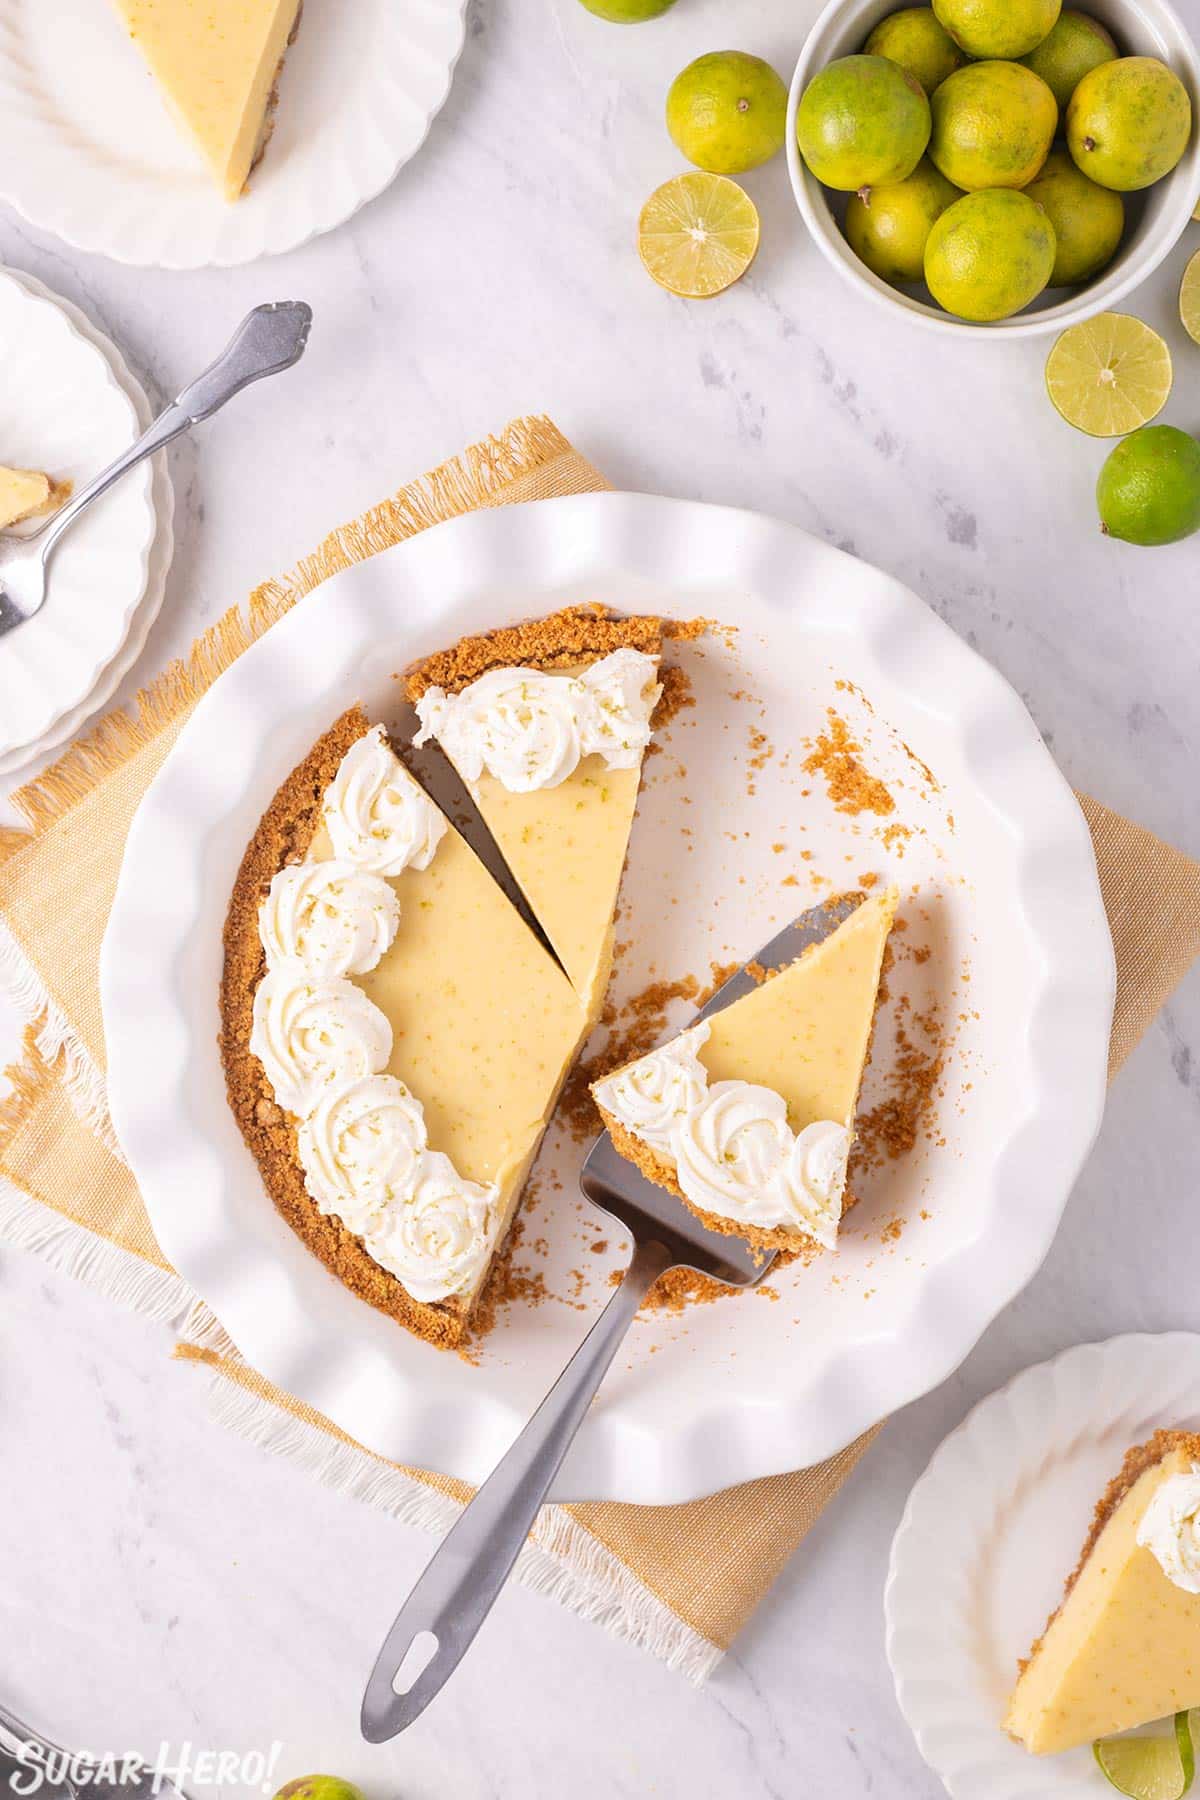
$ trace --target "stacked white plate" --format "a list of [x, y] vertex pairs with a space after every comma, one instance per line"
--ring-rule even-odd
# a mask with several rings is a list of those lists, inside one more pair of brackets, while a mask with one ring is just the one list
[[[0, 776], [10, 775], [66, 742], [90, 715], [108, 701], [142, 649], [161, 604], [173, 546], [173, 498], [162, 454], [125, 477], [65, 534], [52, 559], [46, 604], [34, 618], [0, 639]], [[140, 435], [152, 418], [149, 401], [116, 348], [79, 310], [28, 275], [0, 269], [0, 352], [6, 372], [0, 395], [0, 462], [43, 470], [77, 491]]]

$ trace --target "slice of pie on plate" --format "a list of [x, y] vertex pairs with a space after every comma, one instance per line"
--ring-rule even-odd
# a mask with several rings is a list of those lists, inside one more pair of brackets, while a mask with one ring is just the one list
[[[221, 1046], [231, 1104], [273, 1201], [310, 1248], [352, 1289], [433, 1343], [452, 1346], [464, 1335], [515, 1213], [530, 1165], [566, 1074], [601, 1007], [616, 893], [634, 807], [625, 808], [619, 860], [606, 808], [580, 806], [566, 879], [585, 892], [592, 877], [606, 899], [591, 911], [593, 941], [579, 933], [578, 987], [539, 941], [466, 842], [400, 762], [383, 729], [353, 707], [318, 742], [276, 794], [244, 856], [226, 920]], [[627, 708], [606, 711], [618, 773], [636, 783], [655, 700], [662, 623], [646, 619], [610, 620], [593, 609], [573, 609], [537, 624], [466, 641], [425, 666], [445, 675], [485, 662], [503, 676], [506, 695], [525, 682], [541, 704], [475, 711], [489, 743], [506, 734], [518, 767], [543, 773], [544, 786], [523, 788], [530, 837], [552, 841], [563, 812], [555, 791], [574, 774], [560, 742], [545, 762], [546, 725], [581, 713], [579, 753], [596, 730], [577, 669], [619, 669]], [[555, 889], [548, 870], [539, 891], [553, 913]], [[554, 827], [539, 831], [543, 795]], [[605, 753], [586, 750], [603, 770]]]
[[126, 31], [146, 62], [168, 108], [184, 136], [192, 142], [226, 200], [240, 196], [272, 133], [282, 62], [298, 28], [302, 0], [112, 0]]
[[1052, 1754], [1200, 1705], [1200, 1434], [1163, 1429], [1127, 1453], [1122, 1468], [1101, 1499], [1078, 1564], [1067, 1583], [1062, 1602], [1024, 1663], [1004, 1721], [1008, 1732], [1034, 1754]]
[[676, 1193], [709, 1226], [774, 1248], [805, 1251], [834, 1247], [846, 1197], [846, 1172], [863, 1071], [867, 1061], [884, 955], [898, 902], [897, 890], [891, 887], [863, 901], [835, 931], [790, 964], [765, 976], [752, 991], [652, 1052], [594, 1083], [591, 1090], [617, 1149], [657, 1183]]

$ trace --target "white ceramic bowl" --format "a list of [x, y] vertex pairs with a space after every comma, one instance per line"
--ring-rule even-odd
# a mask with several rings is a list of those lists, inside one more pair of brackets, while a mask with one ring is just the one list
[[1168, 0], [1087, 0], [1086, 10], [1107, 25], [1124, 54], [1154, 55], [1168, 64], [1184, 81], [1193, 103], [1193, 135], [1183, 158], [1169, 176], [1140, 194], [1126, 195], [1127, 229], [1117, 255], [1098, 279], [1080, 289], [1048, 289], [1021, 314], [988, 325], [961, 320], [937, 307], [925, 288], [895, 289], [867, 269], [842, 235], [841, 219], [847, 197], [825, 190], [803, 163], [796, 141], [796, 115], [800, 99], [811, 77], [833, 59], [860, 51], [872, 28], [907, 0], [830, 0], [809, 34], [792, 77], [785, 144], [795, 200], [810, 232], [827, 260], [860, 292], [919, 323], [962, 336], [1028, 337], [1054, 331], [1112, 307], [1146, 279], [1173, 247], [1189, 220], [1200, 193], [1200, 54]]

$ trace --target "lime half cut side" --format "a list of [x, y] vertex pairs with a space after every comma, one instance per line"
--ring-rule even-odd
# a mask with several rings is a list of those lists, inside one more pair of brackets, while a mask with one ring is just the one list
[[1067, 422], [1096, 437], [1120, 436], [1135, 430], [1157, 416], [1170, 394], [1173, 376], [1170, 352], [1164, 340], [1144, 322], [1127, 314], [1105, 313], [1067, 329], [1058, 338], [1046, 363], [1046, 384], [1050, 399]]
[[753, 202], [739, 185], [727, 177], [696, 171], [677, 176], [656, 189], [642, 208], [638, 230], [638, 249], [644, 266], [657, 283], [675, 294], [690, 298], [707, 298], [720, 292], [743, 276], [758, 249], [760, 220]]
[[1189, 259], [1184, 271], [1179, 292], [1179, 307], [1181, 320], [1188, 334], [1195, 342], [1200, 343], [1200, 250]]
[[1093, 1745], [1096, 1761], [1112, 1787], [1132, 1800], [1181, 1800], [1192, 1786], [1195, 1770], [1193, 1743], [1188, 1712], [1175, 1714], [1173, 1733], [1169, 1735], [1099, 1739]]

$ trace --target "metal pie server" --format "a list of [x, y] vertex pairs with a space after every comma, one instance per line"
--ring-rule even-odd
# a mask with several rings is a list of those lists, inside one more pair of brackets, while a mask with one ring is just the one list
[[0, 536], [0, 639], [38, 613], [46, 598], [48, 564], [58, 542], [80, 515], [124, 475], [191, 426], [211, 416], [250, 383], [293, 366], [304, 352], [312, 320], [312, 310], [305, 302], [279, 302], [261, 305], [248, 314], [219, 358], [170, 403], [134, 444], [34, 531], [16, 536]]
[[[634, 1317], [654, 1281], [669, 1268], [686, 1267], [734, 1287], [754, 1287], [766, 1275], [775, 1258], [735, 1237], [711, 1231], [672, 1194], [648, 1181], [615, 1150], [606, 1131], [595, 1143], [580, 1172], [584, 1196], [631, 1232], [635, 1249], [622, 1281], [550, 1392], [434, 1553], [386, 1637], [365, 1691], [361, 1716], [362, 1735], [371, 1743], [385, 1742], [414, 1722], [453, 1673], [499, 1594], [589, 1406]], [[766, 969], [781, 967], [830, 934], [856, 907], [861, 896], [847, 896], [804, 913], [762, 948], [752, 960]], [[697, 1020], [711, 1016], [752, 989], [756, 980], [743, 965], [698, 1013]]]

